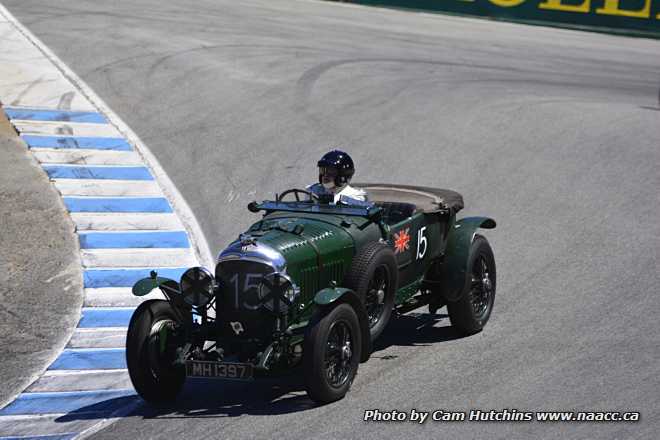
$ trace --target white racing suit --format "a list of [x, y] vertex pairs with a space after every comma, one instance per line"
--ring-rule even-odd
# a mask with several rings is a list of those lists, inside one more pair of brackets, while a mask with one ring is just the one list
[[[353, 200], [359, 202], [356, 204], [361, 204], [368, 201], [367, 194], [364, 190], [346, 185], [342, 190], [334, 194], [334, 203], [342, 202], [348, 204]], [[307, 190], [318, 195], [328, 194], [331, 192], [319, 183], [316, 183], [311, 185], [307, 186]]]

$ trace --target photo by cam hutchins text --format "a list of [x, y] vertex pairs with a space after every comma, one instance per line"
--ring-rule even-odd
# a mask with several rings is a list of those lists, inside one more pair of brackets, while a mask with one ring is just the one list
[[409, 411], [389, 410], [369, 409], [364, 412], [363, 421], [370, 422], [406, 422], [422, 424], [428, 421], [439, 422], [529, 422], [535, 421], [542, 422], [638, 422], [641, 416], [639, 412], [635, 411], [624, 412], [620, 411], [525, 411], [514, 409], [492, 410], [472, 409], [468, 411], [450, 411], [439, 409], [432, 411], [424, 411], [413, 409]]

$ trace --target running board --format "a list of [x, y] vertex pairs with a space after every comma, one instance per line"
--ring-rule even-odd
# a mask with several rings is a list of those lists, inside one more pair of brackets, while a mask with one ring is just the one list
[[445, 305], [445, 301], [441, 298], [438, 298], [438, 295], [434, 295], [430, 293], [424, 293], [415, 296], [395, 308], [394, 311], [396, 315], [401, 315], [424, 306], [429, 305], [429, 311], [433, 314], [440, 308]]

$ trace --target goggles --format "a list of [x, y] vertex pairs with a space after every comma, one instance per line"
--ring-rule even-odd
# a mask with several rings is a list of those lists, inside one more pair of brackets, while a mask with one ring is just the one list
[[328, 177], [333, 178], [337, 177], [339, 173], [337, 169], [333, 167], [319, 167], [319, 174], [323, 176], [327, 176]]

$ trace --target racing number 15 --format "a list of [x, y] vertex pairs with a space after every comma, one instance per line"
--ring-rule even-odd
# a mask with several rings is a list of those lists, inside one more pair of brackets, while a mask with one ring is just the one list
[[425, 235], [426, 225], [418, 230], [417, 247], [416, 259], [419, 260], [423, 258], [426, 252], [428, 243], [427, 237]]
[[[239, 300], [241, 296], [248, 297], [247, 292], [254, 292], [253, 296], [258, 298], [260, 282], [254, 282], [254, 280], [260, 281], [264, 275], [256, 273], [248, 273], [244, 274], [245, 278], [243, 293], [243, 296], [239, 292], [240, 287], [239, 272], [229, 279], [229, 282], [233, 284], [235, 288], [234, 291], [235, 308], [239, 309]], [[245, 300], [242, 305], [242, 306], [250, 310], [257, 310], [259, 306], [259, 303], [255, 304], [250, 304]]]

